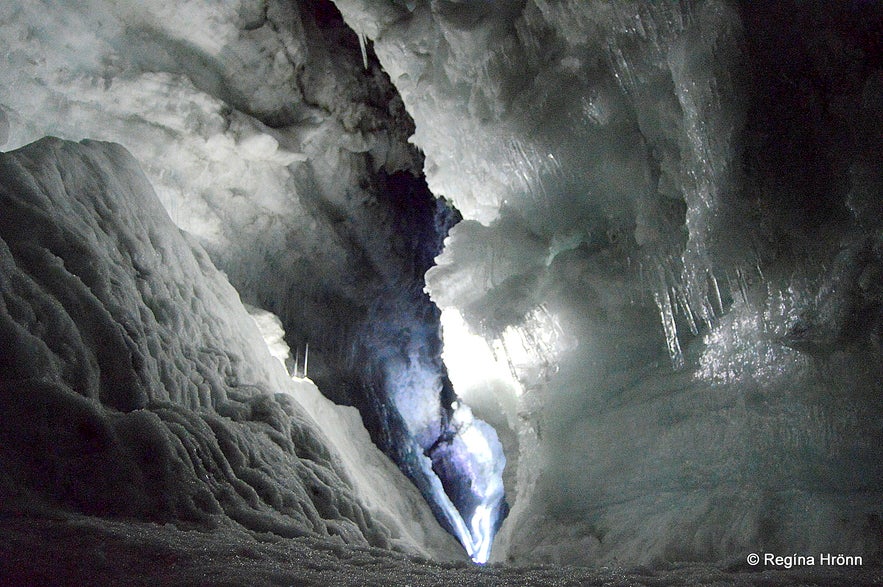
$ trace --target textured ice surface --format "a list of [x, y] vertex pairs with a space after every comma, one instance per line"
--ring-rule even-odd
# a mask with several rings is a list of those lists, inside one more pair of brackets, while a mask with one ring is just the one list
[[[427, 289], [446, 315], [446, 347], [479, 335], [486, 346], [468, 358], [450, 351], [452, 375], [472, 371], [470, 399], [480, 417], [512, 425], [500, 438], [518, 438], [515, 504], [498, 537], [497, 560], [588, 561], [716, 560], [762, 547], [801, 552], [826, 548], [878, 554], [883, 472], [875, 447], [881, 440], [881, 315], [881, 117], [880, 7], [874, 3], [804, 4], [790, 3], [546, 1], [476, 2], [336, 0], [348, 23], [368, 37], [416, 123], [413, 140], [426, 154], [425, 172], [432, 192], [455, 203], [466, 219], [451, 232], [437, 266], [427, 274]], [[510, 464], [515, 442], [504, 441]]]
[[140, 161], [174, 223], [194, 235], [248, 304], [272, 311], [280, 320], [293, 353], [275, 355], [300, 374], [310, 348], [309, 375], [336, 402], [359, 407], [374, 440], [413, 474], [425, 475], [415, 462], [409, 469], [400, 460], [411, 457], [394, 445], [416, 443], [418, 456], [442, 435], [447, 407], [436, 310], [423, 292], [422, 274], [431, 263], [451, 218], [410, 172], [417, 173], [421, 159], [406, 139], [413, 128], [386, 76], [373, 59], [370, 63], [329, 2], [270, 0], [171, 2], [159, 0], [135, 3], [97, 0], [86, 2], [5, 3], [0, 8], [0, 51], [6, 58], [0, 74], [0, 148], [11, 149], [47, 135], [108, 140], [123, 144]]
[[[243, 305], [255, 323], [272, 356], [279, 360], [283, 367], [287, 368], [287, 362], [291, 357], [291, 351], [284, 339], [285, 334], [283, 326], [279, 318], [270, 312], [253, 306]], [[299, 375], [303, 372], [302, 361], [299, 366], [295, 361], [295, 368], [292, 372], [293, 375]]]
[[[347, 44], [352, 33], [343, 26], [320, 22], [321, 2], [169, 2], [162, 0], [134, 3], [94, 2], [4, 3], [0, 8], [0, 51], [6, 56], [0, 82], [0, 148], [11, 150], [48, 135], [74, 140], [88, 138], [122, 143], [141, 164], [174, 223], [195, 235], [249, 304], [269, 309], [281, 318], [295, 348], [311, 343], [314, 379], [332, 378], [329, 362], [338, 372], [374, 298], [409, 269], [391, 253], [396, 242], [388, 225], [389, 208], [376, 197], [386, 189], [373, 173], [382, 168], [386, 174], [414, 168], [418, 159], [406, 143], [408, 122], [377, 66], [366, 72]], [[348, 394], [340, 378], [334, 380], [341, 400]]]
[[48, 138], [0, 157], [0, 331], [4, 350], [0, 365], [0, 401], [5, 423], [0, 435], [4, 513], [66, 510], [202, 528], [235, 528], [244, 533], [332, 538], [341, 543], [378, 546], [443, 558], [462, 558], [460, 546], [438, 526], [417, 490], [371, 442], [355, 410], [333, 406], [308, 380], [292, 381], [271, 351], [234, 290], [194, 240], [173, 225], [134, 159], [119, 145], [89, 141], [79, 144]]
[[[393, 217], [370, 185], [373, 171], [413, 167], [401, 102], [390, 102], [371, 57], [377, 52], [417, 121], [415, 141], [427, 154], [426, 171], [434, 192], [458, 203], [469, 221], [456, 232], [430, 281], [431, 294], [483, 342], [489, 382], [469, 366], [470, 402], [481, 419], [512, 426], [499, 434], [507, 454], [507, 490], [517, 484], [517, 502], [499, 541], [498, 557], [524, 561], [738, 560], [748, 549], [879, 551], [880, 518], [881, 244], [880, 8], [874, 3], [517, 1], [485, 2], [338, 0], [348, 20], [362, 36], [370, 67], [365, 71], [358, 38], [305, 17], [318, 2], [112, 2], [96, 1], [0, 4], [0, 139], [9, 150], [49, 133], [75, 139], [88, 136], [123, 142], [138, 156], [173, 220], [194, 233], [250, 302], [280, 315], [296, 348], [316, 348], [315, 379], [327, 374], [379, 323], [401, 330], [400, 308], [396, 278], [412, 267], [390, 252], [410, 249], [381, 228]], [[326, 393], [349, 397], [358, 386], [342, 377]], [[378, 355], [356, 354], [354, 364], [379, 366]], [[406, 350], [388, 355], [409, 366]], [[63, 485], [68, 468], [49, 476]], [[324, 566], [340, 565], [343, 549]]]

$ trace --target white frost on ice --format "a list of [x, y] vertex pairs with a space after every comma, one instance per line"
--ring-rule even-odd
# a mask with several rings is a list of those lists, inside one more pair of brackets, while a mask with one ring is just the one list
[[255, 323], [265, 342], [271, 355], [279, 361], [287, 369], [286, 361], [291, 357], [290, 348], [284, 339], [285, 333], [281, 322], [275, 314], [250, 305], [244, 304], [244, 306]]

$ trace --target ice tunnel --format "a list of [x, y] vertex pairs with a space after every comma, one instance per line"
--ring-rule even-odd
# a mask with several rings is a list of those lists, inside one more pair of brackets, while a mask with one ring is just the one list
[[883, 4], [864, 1], [632, 0], [144, 0], [0, 2], [0, 532], [0, 584], [496, 585], [525, 584], [879, 584], [883, 557], [883, 348]]

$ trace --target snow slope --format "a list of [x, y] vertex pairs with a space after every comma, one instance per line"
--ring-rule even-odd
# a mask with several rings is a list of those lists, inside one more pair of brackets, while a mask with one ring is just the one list
[[293, 382], [268, 348], [236, 292], [192, 238], [173, 225], [134, 159], [119, 145], [90, 141], [77, 144], [49, 137], [17, 151], [0, 155], [0, 227], [2, 354], [0, 408], [5, 422], [0, 437], [4, 515], [64, 511], [173, 524], [183, 528], [233, 528], [255, 535], [269, 533], [278, 537], [317, 536], [347, 544], [380, 546], [441, 558], [460, 558], [464, 555], [455, 541], [438, 526], [418, 492], [371, 443], [356, 413], [331, 406], [308, 381]]
[[453, 216], [435, 201], [416, 177], [422, 158], [406, 140], [413, 127], [386, 75], [374, 61], [363, 65], [356, 36], [345, 25], [331, 3], [323, 0], [150, 1], [146, 2], [88, 1], [0, 3], [0, 121], [0, 148], [13, 149], [50, 134], [71, 140], [96, 139], [122, 143], [139, 161], [174, 223], [194, 236], [248, 304], [278, 315], [293, 351], [287, 361], [289, 370], [310, 345], [310, 376], [334, 402], [358, 407], [373, 440], [421, 485], [430, 501], [441, 486], [429, 468], [415, 462], [442, 434], [446, 381], [439, 356], [438, 311], [423, 292], [423, 277]]

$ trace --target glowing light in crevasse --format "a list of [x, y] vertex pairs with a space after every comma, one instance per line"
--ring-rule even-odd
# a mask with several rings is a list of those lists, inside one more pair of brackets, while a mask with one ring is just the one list
[[521, 324], [509, 326], [503, 332], [500, 337], [490, 343], [480, 336], [473, 334], [458, 311], [450, 308], [442, 310], [441, 322], [443, 329], [444, 348], [443, 357], [450, 378], [458, 394], [468, 403], [476, 405], [487, 403], [482, 396], [492, 395], [509, 420], [515, 422], [516, 399], [523, 394], [525, 385], [529, 386], [546, 378], [553, 372], [564, 354], [576, 347], [576, 340], [565, 333], [556, 316], [541, 305], [527, 314]]
[[[521, 324], [507, 328], [492, 345], [482, 337], [472, 333], [461, 314], [453, 308], [443, 308], [441, 317], [444, 345], [443, 358], [451, 381], [458, 396], [468, 403], [488, 409], [499, 409], [512, 427], [516, 426], [518, 398], [523, 394], [522, 382], [532, 384], [546, 378], [552, 373], [563, 354], [575, 346], [575, 340], [565, 334], [557, 317], [543, 306], [539, 306], [526, 316]], [[482, 563], [488, 561], [504, 493], [501, 475], [506, 462], [495, 430], [481, 420], [473, 418], [471, 410], [461, 402], [454, 403], [453, 427], [458, 431], [453, 443], [461, 447], [457, 451], [475, 473], [473, 477], [473, 493], [480, 501], [468, 521], [470, 540], [460, 539], [474, 561]]]
[[455, 402], [452, 424], [457, 431], [453, 444], [458, 455], [467, 462], [469, 470], [473, 471], [472, 484], [472, 492], [479, 501], [469, 521], [469, 544], [464, 543], [472, 560], [478, 563], [485, 563], [489, 559], [494, 536], [494, 530], [504, 498], [502, 475], [506, 460], [502, 452], [502, 447], [494, 429], [484, 422], [474, 418], [469, 407], [459, 402]]
[[474, 562], [484, 564], [489, 558], [493, 541], [494, 509], [485, 503], [477, 507], [471, 521], [470, 527], [473, 538], [474, 553], [471, 555]]
[[432, 485], [432, 492], [435, 496], [437, 502], [441, 507], [455, 533], [457, 538], [467, 551], [467, 553], [475, 562], [473, 543], [471, 533], [468, 528], [461, 515], [445, 492], [441, 481], [432, 469], [432, 462], [428, 457], [422, 456], [419, 461], [421, 467]]
[[443, 358], [450, 379], [459, 396], [468, 403], [478, 403], [472, 399], [480, 399], [478, 395], [491, 393], [495, 390], [505, 390], [514, 398], [521, 394], [521, 386], [513, 377], [506, 356], [495, 352], [489, 344], [482, 337], [472, 333], [459, 312], [453, 309], [443, 309], [441, 317], [444, 345]]
[[[453, 404], [452, 426], [458, 431], [452, 442], [459, 459], [468, 464], [468, 469], [474, 471], [472, 483], [473, 493], [479, 502], [467, 523], [467, 536], [460, 539], [473, 561], [481, 564], [489, 560], [496, 525], [504, 498], [502, 476], [505, 460], [499, 440], [493, 428], [479, 419], [474, 418], [471, 409], [460, 400]], [[486, 341], [471, 332], [460, 314], [456, 310], [444, 309], [441, 316], [444, 344], [443, 358], [451, 381], [459, 397], [467, 403], [498, 405], [508, 419], [515, 417], [516, 399], [520, 393], [520, 386], [514, 378], [505, 358], [496, 356]]]
[[432, 470], [431, 460], [424, 457], [420, 463], [431, 482], [437, 502], [442, 508], [457, 537], [473, 561], [480, 564], [486, 563], [490, 556], [494, 535], [494, 529], [499, 516], [504, 497], [502, 474], [505, 462], [501, 446], [494, 430], [489, 425], [473, 417], [469, 407], [455, 401], [453, 423], [457, 431], [452, 441], [452, 448], [459, 462], [466, 465], [465, 469], [472, 472], [471, 483], [473, 495], [480, 500], [469, 520], [465, 520], [445, 492], [439, 479]]
[[546, 309], [544, 305], [540, 305], [526, 315], [521, 324], [508, 326], [499, 338], [494, 341], [493, 346], [495, 353], [505, 357], [514, 379], [529, 387], [545, 380], [557, 370], [557, 365], [566, 352], [573, 350], [577, 343], [576, 339], [566, 334], [560, 325], [558, 317]]

